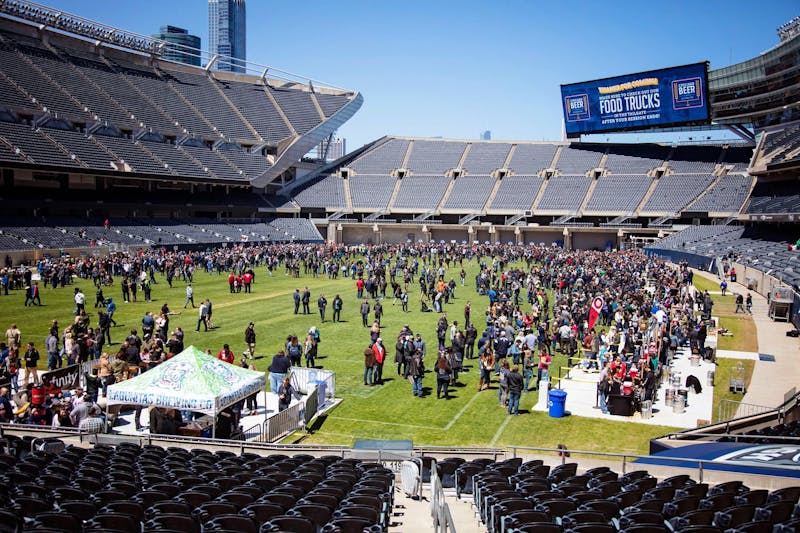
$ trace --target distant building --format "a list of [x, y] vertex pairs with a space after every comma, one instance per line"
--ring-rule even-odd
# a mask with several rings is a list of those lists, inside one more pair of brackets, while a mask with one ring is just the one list
[[213, 54], [229, 57], [239, 61], [222, 60], [216, 62], [213, 66], [213, 70], [233, 72], [245, 72], [244, 63], [246, 59], [246, 15], [245, 0], [208, 0], [209, 26], [209, 51]]
[[480, 138], [482, 140], [491, 140], [491, 131], [489, 130], [485, 130], [485, 131], [481, 133]]
[[342, 157], [346, 154], [346, 139], [335, 137], [331, 140], [325, 139], [317, 146], [317, 160], [333, 161]]
[[[201, 66], [201, 60], [199, 52], [201, 48], [201, 38], [191, 34], [185, 29], [169, 25], [166, 26], [160, 26], [159, 33], [151, 35], [152, 37], [169, 43], [162, 52], [161, 58], [168, 60], [196, 66]], [[194, 53], [186, 48], [197, 50]]]

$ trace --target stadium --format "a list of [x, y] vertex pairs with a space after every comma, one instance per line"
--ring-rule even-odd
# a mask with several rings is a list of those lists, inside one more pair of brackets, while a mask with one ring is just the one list
[[[329, 162], [308, 155], [358, 113], [365, 100], [361, 93], [251, 61], [239, 72], [219, 72], [213, 65], [237, 63], [230, 57], [183, 47], [202, 67], [174, 62], [165, 42], [35, 3], [0, 1], [0, 245], [3, 257], [0, 316], [7, 331], [0, 352], [0, 491], [9, 505], [0, 512], [0, 531], [465, 531], [514, 532], [585, 531], [788, 532], [800, 529], [798, 373], [792, 357], [798, 353], [800, 309], [800, 18], [778, 28], [779, 43], [749, 60], [714, 69], [704, 62], [560, 86], [565, 136], [559, 141], [485, 140], [385, 135]], [[735, 135], [727, 142], [597, 142], [592, 135], [646, 131], [722, 131]]]

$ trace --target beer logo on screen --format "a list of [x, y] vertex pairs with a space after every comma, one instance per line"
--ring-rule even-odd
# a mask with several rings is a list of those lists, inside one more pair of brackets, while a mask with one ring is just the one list
[[696, 77], [686, 79], [676, 80], [672, 82], [672, 88], [673, 106], [674, 110], [695, 108], [703, 106], [703, 99], [701, 79]]
[[588, 95], [582, 93], [581, 95], [565, 96], [565, 105], [567, 121], [571, 122], [576, 121], [584, 121], [589, 119], [590, 115], [588, 99]]

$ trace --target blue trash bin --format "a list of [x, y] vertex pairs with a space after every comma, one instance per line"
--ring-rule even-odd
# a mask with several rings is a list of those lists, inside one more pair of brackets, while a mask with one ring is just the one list
[[554, 389], [549, 392], [548, 396], [549, 412], [549, 416], [555, 418], [562, 418], [565, 414], [565, 404], [567, 395], [566, 391], [558, 389]]

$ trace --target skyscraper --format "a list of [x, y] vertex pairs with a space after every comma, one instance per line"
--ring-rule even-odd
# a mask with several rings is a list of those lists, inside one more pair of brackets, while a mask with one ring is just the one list
[[485, 130], [485, 131], [481, 133], [480, 138], [482, 140], [491, 140], [491, 131], [489, 130]]
[[209, 49], [212, 54], [234, 58], [234, 61], [225, 59], [214, 64], [213, 68], [218, 71], [239, 72], [245, 72], [244, 63], [246, 59], [246, 15], [245, 0], [208, 0], [209, 18]]
[[[199, 67], [201, 63], [200, 58], [201, 41], [200, 37], [194, 35], [190, 35], [186, 29], [176, 27], [168, 25], [166, 26], [161, 26], [158, 33], [152, 35], [153, 38], [166, 41], [168, 44], [163, 51], [161, 57], [167, 60], [183, 63]], [[193, 53], [184, 47], [196, 49], [197, 53]]]

